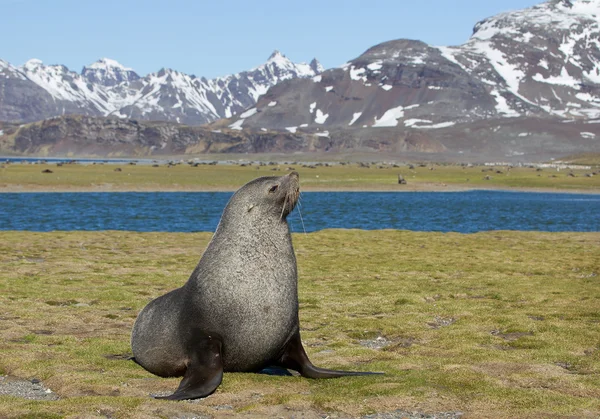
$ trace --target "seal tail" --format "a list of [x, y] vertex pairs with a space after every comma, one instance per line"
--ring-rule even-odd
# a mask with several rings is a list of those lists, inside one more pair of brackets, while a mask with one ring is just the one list
[[335, 378], [347, 376], [379, 375], [384, 373], [378, 372], [344, 371], [334, 370], [330, 370], [314, 366], [310, 361], [302, 345], [299, 332], [296, 332], [286, 346], [284, 353], [278, 363], [279, 366], [297, 371], [304, 377], [317, 379], [322, 378]]

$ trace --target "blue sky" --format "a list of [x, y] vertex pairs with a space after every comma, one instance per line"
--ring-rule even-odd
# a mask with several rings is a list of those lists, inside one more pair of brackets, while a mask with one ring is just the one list
[[48, 64], [63, 64], [75, 71], [103, 57], [112, 58], [142, 75], [168, 67], [190, 74], [211, 78], [250, 69], [264, 62], [274, 49], [278, 49], [292, 60], [308, 62], [315, 56], [327, 68], [338, 66], [356, 57], [370, 47], [384, 41], [402, 38], [418, 39], [434, 45], [458, 45], [468, 40], [475, 22], [498, 13], [532, 6], [542, 1], [512, 0], [377, 0], [344, 0], [230, 1], [176, 0], [165, 1], [145, 0], [0, 0], [0, 14], [3, 18], [0, 27], [0, 58], [19, 66], [31, 58], [37, 58]]

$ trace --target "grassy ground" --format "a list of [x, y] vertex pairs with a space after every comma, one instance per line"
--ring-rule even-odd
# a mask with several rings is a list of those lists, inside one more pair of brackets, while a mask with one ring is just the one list
[[150, 393], [175, 390], [179, 380], [157, 378], [123, 357], [130, 353], [129, 334], [137, 313], [150, 299], [181, 285], [188, 278], [211, 234], [181, 234], [112, 232], [0, 232], [0, 373], [28, 379], [39, 378], [61, 398], [56, 401], [31, 401], [0, 395], [0, 417], [181, 417], [247, 414], [270, 416], [313, 415], [354, 416], [400, 409], [427, 413], [461, 411], [474, 418], [487, 417], [547, 418], [552, 417], [598, 417], [600, 413], [600, 233], [489, 232], [470, 235], [392, 231], [331, 230], [294, 236], [300, 275], [301, 326], [306, 347], [316, 365], [333, 368], [385, 371], [385, 376], [319, 380], [251, 374], [226, 374], [216, 394], [198, 402], [170, 402], [151, 399]]
[[593, 165], [598, 166], [600, 163], [600, 153], [583, 153], [575, 155], [569, 156], [560, 160], [567, 162], [575, 164], [586, 165]]
[[[300, 164], [276, 166], [243, 166], [225, 165], [192, 167], [186, 164], [170, 167], [163, 165], [159, 167], [148, 165], [64, 165], [58, 168], [55, 164], [37, 165], [12, 164], [0, 166], [0, 191], [73, 191], [204, 190], [235, 190], [248, 181], [256, 177], [286, 173], [291, 166], [301, 174], [302, 190], [452, 190], [485, 188], [581, 191], [586, 192], [600, 191], [600, 175], [586, 177], [597, 170], [566, 170], [546, 169], [539, 171], [532, 168], [510, 168], [504, 167], [488, 168], [479, 166], [471, 167], [432, 165], [421, 167], [417, 165], [412, 170], [406, 166], [397, 167], [373, 165], [369, 168], [360, 167], [356, 164], [343, 166], [307, 168]], [[398, 175], [402, 175], [407, 181], [406, 185], [398, 185]], [[48, 168], [53, 173], [41, 173]], [[122, 171], [115, 171], [118, 166]]]

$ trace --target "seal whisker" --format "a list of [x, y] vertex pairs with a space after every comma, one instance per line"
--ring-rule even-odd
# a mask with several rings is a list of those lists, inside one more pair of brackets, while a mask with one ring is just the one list
[[307, 234], [303, 220], [303, 219], [300, 209], [300, 205], [298, 205], [298, 212], [301, 222], [303, 228], [304, 234]]
[[284, 199], [284, 204], [283, 202], [282, 210], [280, 216], [280, 220], [283, 220], [284, 216], [284, 213], [287, 206], [288, 194], [288, 192], [286, 192]]
[[296, 198], [297, 202], [298, 212], [300, 218], [304, 233], [307, 234], [304, 223], [303, 218], [301, 212], [301, 208], [302, 204], [301, 199], [302, 201], [302, 194], [299, 190], [297, 191], [296, 192]]

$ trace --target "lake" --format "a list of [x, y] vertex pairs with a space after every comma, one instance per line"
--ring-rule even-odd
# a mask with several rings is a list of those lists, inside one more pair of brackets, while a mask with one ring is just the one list
[[[300, 201], [301, 220], [297, 208], [288, 219], [293, 232], [310, 232], [328, 228], [391, 229], [471, 233], [480, 231], [499, 230], [577, 231], [600, 231], [600, 195], [482, 191], [462, 192], [303, 192]], [[221, 214], [232, 192], [109, 192], [91, 193], [0, 193], [0, 230], [52, 231], [57, 230], [114, 230], [182, 232], [215, 231]]]

